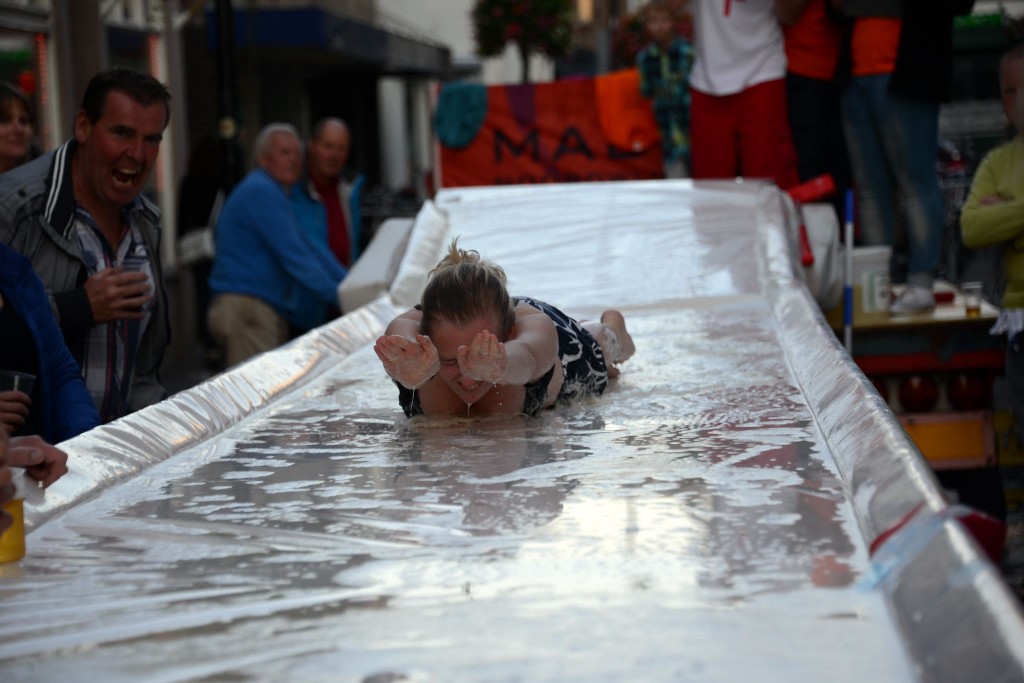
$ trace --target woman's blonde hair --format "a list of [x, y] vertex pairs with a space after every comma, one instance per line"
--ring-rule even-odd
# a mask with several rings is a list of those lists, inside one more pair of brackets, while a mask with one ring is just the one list
[[456, 237], [450, 244], [448, 253], [431, 272], [421, 300], [422, 315], [421, 332], [428, 336], [439, 322], [460, 326], [469, 324], [483, 317], [494, 316], [499, 329], [491, 331], [502, 341], [507, 340], [515, 321], [514, 305], [507, 291], [507, 278], [502, 268], [481, 258], [477, 251], [460, 249]]

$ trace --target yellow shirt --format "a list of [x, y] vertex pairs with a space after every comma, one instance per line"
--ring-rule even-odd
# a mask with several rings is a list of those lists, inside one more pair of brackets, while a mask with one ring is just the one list
[[[1024, 136], [1017, 135], [1014, 139], [992, 150], [979, 165], [961, 216], [961, 230], [964, 244], [971, 248], [979, 248], [1001, 244], [1006, 280], [1006, 289], [1002, 302], [1004, 308], [1024, 308]], [[1002, 203], [990, 206], [981, 205], [982, 199], [993, 196], [1002, 199]]]

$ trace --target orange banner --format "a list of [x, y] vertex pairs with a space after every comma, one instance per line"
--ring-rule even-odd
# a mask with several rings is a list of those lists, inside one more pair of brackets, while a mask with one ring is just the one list
[[[635, 70], [625, 70], [597, 78], [583, 78], [534, 85], [494, 86], [486, 88], [486, 114], [468, 143], [459, 149], [440, 143], [441, 183], [444, 187], [663, 178], [662, 158], [657, 129], [649, 101], [640, 97]], [[459, 106], [449, 101], [445, 107]]]

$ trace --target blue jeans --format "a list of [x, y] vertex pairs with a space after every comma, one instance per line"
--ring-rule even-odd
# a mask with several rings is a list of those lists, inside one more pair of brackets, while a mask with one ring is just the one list
[[844, 131], [857, 194], [857, 210], [862, 242], [867, 245], [894, 245], [897, 232], [898, 214], [897, 196], [901, 195], [906, 209], [906, 234], [909, 261], [908, 284], [931, 287], [940, 256], [944, 225], [944, 208], [936, 170], [939, 104], [913, 100], [888, 92], [890, 75], [854, 76], [843, 95], [842, 102]]

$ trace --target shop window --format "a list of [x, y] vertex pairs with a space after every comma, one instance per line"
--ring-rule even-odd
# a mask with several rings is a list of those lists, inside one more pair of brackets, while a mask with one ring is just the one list
[[45, 36], [25, 32], [0, 30], [0, 80], [18, 87], [28, 96], [33, 108], [32, 117], [35, 146], [39, 151], [49, 149], [53, 146], [48, 121], [49, 98], [46, 91], [48, 75]]

